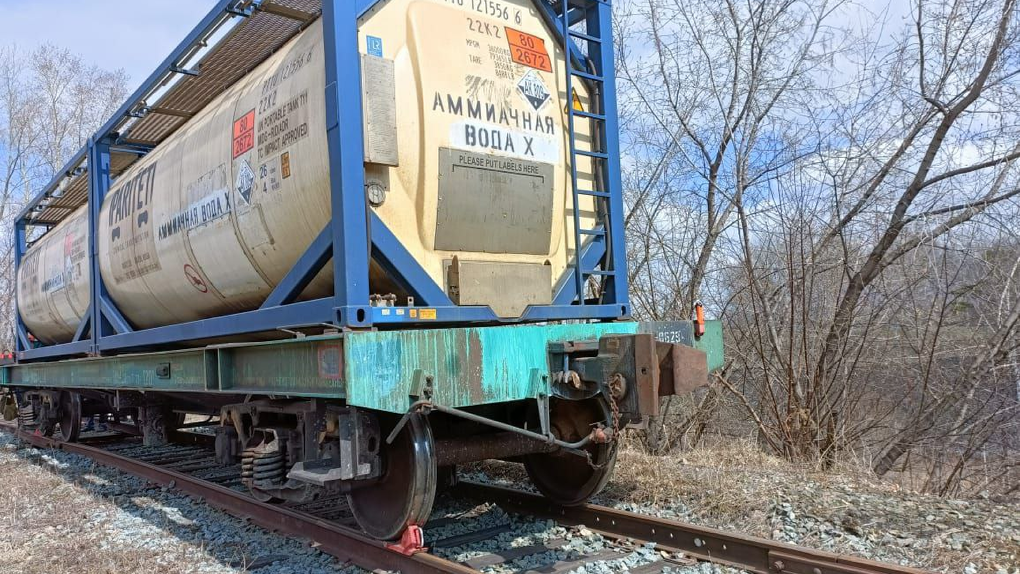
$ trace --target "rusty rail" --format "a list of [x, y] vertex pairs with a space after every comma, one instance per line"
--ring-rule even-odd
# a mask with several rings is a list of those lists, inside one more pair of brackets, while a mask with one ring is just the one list
[[430, 554], [422, 553], [406, 556], [390, 549], [383, 543], [366, 537], [357, 531], [283, 507], [259, 502], [245, 494], [168, 469], [115, 454], [99, 448], [77, 443], [67, 443], [42, 436], [18, 432], [14, 425], [2, 423], [0, 429], [15, 433], [22, 439], [38, 447], [59, 449], [83, 456], [161, 485], [173, 484], [174, 488], [240, 518], [245, 518], [262, 527], [296, 537], [309, 539], [317, 544], [317, 548], [338, 558], [371, 571], [379, 569], [419, 574], [474, 574], [475, 570]]
[[611, 539], [632, 539], [636, 541], [655, 542], [659, 548], [676, 552], [682, 552], [697, 559], [731, 566], [761, 574], [930, 574], [924, 570], [800, 547], [765, 539], [590, 504], [573, 507], [559, 507], [541, 496], [503, 487], [464, 482], [457, 486], [458, 491], [468, 497], [498, 504], [507, 511], [548, 518], [563, 524], [582, 525]]
[[[929, 574], [923, 570], [805, 548], [765, 539], [590, 504], [573, 507], [560, 507], [537, 495], [502, 487], [463, 482], [456, 487], [455, 494], [497, 504], [510, 512], [547, 518], [566, 525], [582, 525], [615, 541], [655, 542], [661, 549], [683, 553], [696, 559], [735, 567], [760, 574]], [[24, 440], [38, 447], [56, 448], [86, 457], [162, 485], [168, 485], [238, 517], [245, 518], [262, 527], [315, 542], [318, 548], [340, 559], [370, 570], [384, 569], [412, 573], [437, 573], [466, 574], [478, 572], [472, 568], [424, 552], [407, 556], [391, 550], [383, 543], [366, 537], [356, 530], [288, 508], [259, 502], [243, 493], [169, 469], [119, 455], [87, 444], [71, 443], [19, 432], [13, 424], [0, 422], [0, 430], [15, 433]]]

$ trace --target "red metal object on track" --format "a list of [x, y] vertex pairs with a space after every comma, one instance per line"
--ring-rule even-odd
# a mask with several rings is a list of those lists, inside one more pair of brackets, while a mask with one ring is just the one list
[[[55, 448], [84, 456], [105, 465], [113, 467], [162, 485], [174, 484], [173, 488], [205, 501], [212, 506], [242, 518], [246, 518], [262, 527], [315, 542], [318, 549], [344, 560], [370, 570], [382, 569], [410, 574], [472, 574], [475, 570], [430, 554], [420, 552], [409, 556], [388, 548], [385, 543], [371, 539], [356, 531], [324, 520], [314, 518], [284, 507], [258, 502], [248, 495], [171, 470], [121, 456], [98, 448], [76, 443], [67, 443], [40, 436], [18, 432], [19, 437], [38, 447]], [[13, 424], [2, 424], [4, 430], [17, 432]]]
[[[656, 543], [659, 548], [683, 553], [699, 560], [732, 566], [760, 574], [929, 574], [923, 570], [795, 546], [770, 540], [589, 504], [567, 507], [558, 506], [541, 496], [507, 488], [463, 482], [455, 488], [455, 493], [499, 505], [507, 511], [548, 518], [565, 525], [582, 525], [613, 540]], [[478, 571], [466, 566], [424, 552], [421, 529], [415, 528], [398, 544], [388, 544], [369, 538], [355, 530], [284, 507], [258, 502], [247, 495], [176, 471], [121, 456], [103, 449], [79, 443], [68, 443], [37, 435], [18, 433], [21, 438], [36, 446], [62, 449], [163, 485], [168, 485], [236, 516], [246, 518], [265, 528], [314, 541], [319, 549], [339, 558], [370, 570], [380, 569], [401, 571], [409, 574], [426, 573], [470, 574]], [[17, 433], [15, 425], [0, 422], [0, 429]]]

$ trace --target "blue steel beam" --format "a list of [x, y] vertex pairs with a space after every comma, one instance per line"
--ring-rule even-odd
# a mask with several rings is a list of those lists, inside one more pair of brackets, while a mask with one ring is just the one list
[[294, 301], [322, 269], [332, 256], [332, 226], [328, 223], [287, 274], [274, 289], [261, 306], [262, 309], [288, 304]]
[[27, 332], [21, 316], [17, 298], [18, 288], [17, 290], [18, 273], [24, 254], [27, 248], [27, 234], [25, 222], [19, 217], [15, 223], [14, 260], [14, 278], [15, 284], [13, 288], [15, 295], [14, 305], [16, 338], [15, 343], [15, 351], [19, 352], [30, 348], [29, 342], [27, 338]]
[[[577, 265], [568, 265], [567, 271], [559, 281], [553, 297], [553, 305], [568, 305], [577, 298], [577, 286], [576, 279]], [[582, 249], [580, 269], [592, 269], [601, 262], [606, 252], [605, 236], [595, 236]]]
[[91, 353], [98, 353], [98, 341], [104, 334], [104, 322], [101, 302], [104, 289], [99, 264], [99, 245], [98, 238], [100, 213], [103, 199], [110, 186], [110, 147], [108, 141], [97, 142], [95, 138], [90, 138], [87, 147], [87, 158], [89, 169], [88, 204], [88, 248], [90, 283], [90, 303], [89, 310], [91, 326], [93, 324], [91, 342], [92, 346]]
[[589, 53], [595, 64], [596, 73], [604, 77], [602, 95], [603, 113], [605, 117], [605, 129], [601, 135], [602, 150], [607, 154], [605, 176], [606, 189], [609, 193], [610, 215], [608, 240], [609, 258], [609, 268], [615, 272], [607, 282], [604, 294], [605, 299], [625, 309], [624, 315], [629, 313], [629, 291], [625, 241], [623, 189], [621, 175], [618, 105], [617, 100], [611, 4], [597, 1], [588, 11], [587, 30], [598, 30], [601, 41], [589, 45]]
[[109, 332], [119, 334], [131, 331], [131, 327], [110, 298], [101, 274], [99, 262], [99, 243], [98, 239], [100, 214], [104, 200], [111, 184], [110, 161], [110, 143], [108, 138], [98, 139], [94, 138], [89, 141], [87, 157], [89, 172], [88, 217], [88, 248], [90, 268], [90, 298], [89, 317], [91, 329], [92, 354], [99, 354], [99, 341]]
[[185, 59], [194, 54], [208, 36], [226, 21], [238, 15], [235, 6], [242, 4], [244, 0], [217, 0], [213, 7], [209, 12], [192, 31], [148, 77], [102, 127], [96, 133], [97, 141], [111, 136], [134, 108], [145, 101], [145, 98], [165, 82], [172, 73], [171, 69], [178, 66]]
[[101, 307], [103, 319], [107, 322], [108, 326], [117, 334], [129, 333], [133, 331], [132, 327], [113, 302], [106, 290], [104, 284], [103, 291], [103, 296], [101, 302]]
[[19, 361], [28, 361], [48, 358], [69, 357], [79, 355], [86, 355], [91, 353], [92, 343], [89, 339], [70, 343], [33, 348], [23, 351], [19, 354]]
[[19, 320], [16, 330], [17, 338], [16, 344], [17, 344], [19, 355], [24, 351], [32, 348], [32, 344], [28, 337], [28, 333], [23, 323]]
[[629, 309], [624, 306], [606, 303], [608, 304], [582, 305], [568, 305], [530, 306], [521, 318], [526, 321], [546, 321], [588, 319], [600, 319], [604, 320], [625, 318], [629, 313]]
[[333, 301], [330, 297], [309, 301], [299, 302], [281, 306], [137, 331], [130, 333], [106, 336], [99, 342], [100, 350], [105, 351], [154, 346], [158, 345], [286, 329], [292, 329], [327, 324], [333, 316]]
[[371, 325], [371, 308], [369, 304], [369, 262], [370, 240], [368, 228], [368, 212], [364, 188], [364, 145], [360, 53], [358, 48], [357, 7], [351, 0], [323, 0], [323, 22], [325, 53], [325, 98], [327, 139], [330, 173], [335, 313], [337, 323], [346, 327], [365, 327]]
[[434, 281], [373, 211], [371, 217], [372, 257], [385, 271], [414, 297], [417, 304], [427, 306], [453, 306], [452, 302], [443, 290]]
[[[468, 306], [428, 307], [430, 317], [434, 311], [434, 319], [421, 319], [423, 307], [410, 308], [404, 307], [372, 307], [373, 322], [380, 325], [385, 324], [440, 324], [461, 323], [516, 324], [529, 321], [549, 321], [579, 319], [616, 319], [628, 314], [620, 306], [612, 304], [597, 304], [595, 305], [561, 305], [529, 306], [520, 318], [500, 318], [488, 306]], [[411, 311], [415, 313], [416, 317], [411, 315]]]
[[[443, 291], [421, 267], [377, 215], [371, 212], [372, 257], [392, 278], [412, 295], [421, 306], [452, 306], [453, 304]], [[321, 270], [332, 256], [332, 229], [328, 225], [316, 238], [287, 275], [276, 287], [260, 308], [267, 308], [291, 303], [307, 286]]]
[[88, 334], [91, 323], [91, 305], [81, 320], [72, 339], [72, 342], [78, 342], [83, 340], [87, 332]]

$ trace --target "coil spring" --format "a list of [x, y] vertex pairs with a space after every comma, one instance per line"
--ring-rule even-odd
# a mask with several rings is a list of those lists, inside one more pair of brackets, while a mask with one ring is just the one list
[[26, 404], [18, 406], [18, 427], [22, 429], [27, 429], [34, 428], [36, 421], [36, 415], [33, 403], [29, 402]]
[[283, 453], [278, 451], [266, 453], [257, 452], [255, 447], [242, 451], [241, 474], [242, 480], [273, 483], [282, 482], [285, 476], [285, 462]]

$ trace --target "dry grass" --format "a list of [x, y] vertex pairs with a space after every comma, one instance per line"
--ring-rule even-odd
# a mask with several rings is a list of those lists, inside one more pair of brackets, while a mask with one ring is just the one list
[[[1020, 511], [1020, 505], [977, 500], [961, 503], [968, 510], [958, 516], [956, 502], [909, 492], [895, 483], [879, 481], [865, 467], [846, 462], [827, 472], [811, 464], [793, 464], [765, 453], [751, 440], [731, 439], [680, 454], [653, 457], [633, 445], [624, 445], [620, 452], [612, 480], [600, 497], [603, 503], [630, 503], [675, 512], [681, 519], [712, 527], [733, 530], [756, 536], [784, 539], [778, 530], [784, 523], [776, 515], [776, 508], [787, 503], [800, 518], [811, 524], [827, 524], [828, 533], [808, 533], [796, 543], [886, 560], [905, 561], [917, 566], [943, 572], [961, 572], [968, 563], [978, 565], [978, 572], [996, 572], [997, 566], [1012, 566], [1020, 555], [1020, 532], [998, 532], [982, 519]], [[473, 467], [493, 477], [516, 482], [528, 480], [521, 465], [490, 462]], [[969, 547], [954, 551], [938, 537], [962, 531], [970, 540]], [[946, 523], [949, 530], [930, 529], [931, 523]], [[895, 543], [883, 541], [890, 531], [897, 536]], [[900, 539], [915, 539], [915, 544], [900, 546]], [[846, 524], [860, 522], [859, 528]]]

